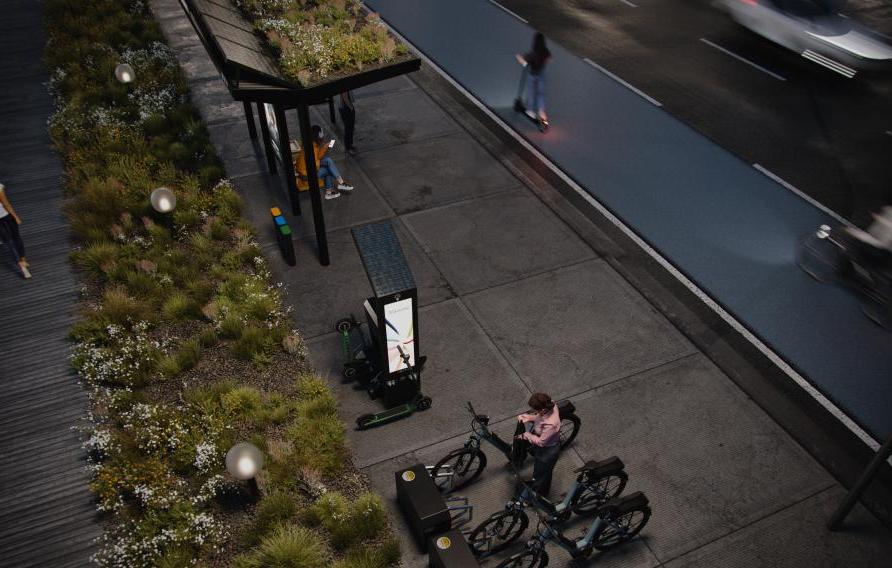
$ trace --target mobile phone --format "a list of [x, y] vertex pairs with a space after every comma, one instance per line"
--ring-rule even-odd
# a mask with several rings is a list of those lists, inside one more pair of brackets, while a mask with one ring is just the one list
[[334, 147], [336, 141], [333, 139], [328, 143], [329, 148], [333, 148], [333, 145]]

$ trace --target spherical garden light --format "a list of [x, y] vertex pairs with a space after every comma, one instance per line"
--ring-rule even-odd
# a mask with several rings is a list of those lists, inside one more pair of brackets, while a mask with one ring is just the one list
[[176, 196], [171, 189], [164, 187], [158, 187], [150, 194], [150, 200], [153, 208], [160, 213], [167, 213], [173, 210], [176, 205]]
[[128, 83], [132, 82], [135, 78], [135, 72], [133, 68], [130, 64], [122, 63], [117, 65], [115, 69], [115, 75], [118, 81], [122, 83]]
[[227, 453], [225, 461], [227, 470], [233, 477], [242, 480], [248, 480], [254, 478], [263, 466], [263, 456], [261, 451], [251, 443], [241, 442], [233, 446]]

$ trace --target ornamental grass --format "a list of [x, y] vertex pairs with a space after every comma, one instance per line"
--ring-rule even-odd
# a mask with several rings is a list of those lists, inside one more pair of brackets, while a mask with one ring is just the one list
[[303, 86], [307, 86], [394, 62], [406, 57], [409, 51], [391, 35], [375, 13], [366, 14], [358, 0], [235, 0], [239, 7], [274, 50], [283, 73]]
[[[223, 171], [205, 127], [189, 99], [188, 87], [147, 6], [139, 0], [46, 0], [45, 8], [48, 39], [45, 56], [57, 109], [47, 126], [65, 165], [66, 212], [78, 244], [70, 256], [81, 277], [80, 319], [69, 332], [74, 344], [72, 364], [90, 396], [91, 410], [84, 443], [97, 504], [106, 526], [94, 560], [100, 566], [364, 566], [384, 568], [400, 559], [378, 498], [367, 493], [367, 482], [352, 468], [334, 396], [309, 365], [301, 336], [294, 328], [251, 229], [240, 217], [241, 200]], [[229, 476], [224, 467], [225, 451], [238, 441], [251, 441], [266, 454], [268, 466], [257, 477], [255, 489]], [[298, 511], [311, 509], [325, 495], [338, 495], [348, 503], [344, 520], [302, 521]], [[172, 213], [160, 214], [151, 209], [148, 196], [159, 185], [174, 189], [178, 204]], [[124, 61], [134, 66], [137, 80], [125, 86], [114, 79], [114, 67]]]

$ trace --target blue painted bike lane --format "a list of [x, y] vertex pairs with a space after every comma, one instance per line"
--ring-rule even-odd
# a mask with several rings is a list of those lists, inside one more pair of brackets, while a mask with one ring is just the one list
[[560, 46], [549, 42], [553, 57], [546, 71], [546, 101], [551, 127], [545, 135], [512, 109], [521, 69], [513, 55], [529, 50], [533, 29], [487, 0], [370, 0], [365, 3], [426, 56], [590, 194], [876, 439], [884, 439], [892, 430], [892, 335], [865, 318], [856, 297], [844, 290], [815, 282], [798, 268], [795, 258], [801, 240], [823, 223], [838, 224], [836, 220]]

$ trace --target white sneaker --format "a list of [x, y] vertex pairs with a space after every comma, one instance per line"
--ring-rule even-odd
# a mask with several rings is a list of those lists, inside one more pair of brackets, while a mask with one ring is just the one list
[[355, 188], [354, 187], [346, 183], [339, 183], [337, 189], [341, 191], [349, 192], [353, 190]]
[[325, 192], [324, 198], [327, 200], [335, 199], [339, 197], [340, 197], [340, 193], [336, 192]]
[[22, 261], [19, 265], [24, 278], [29, 280], [32, 276], [29, 270], [28, 265], [27, 263], [23, 262]]

